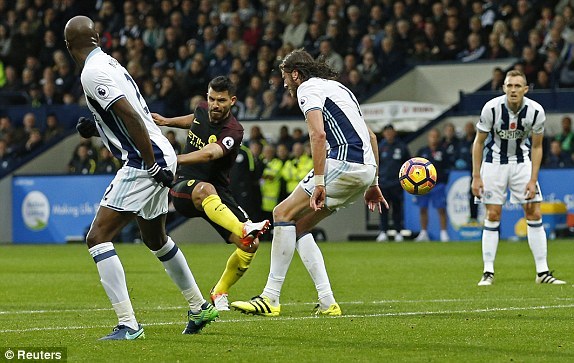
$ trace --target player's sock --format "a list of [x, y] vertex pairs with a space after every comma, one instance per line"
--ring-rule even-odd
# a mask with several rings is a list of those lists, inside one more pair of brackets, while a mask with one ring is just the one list
[[231, 254], [227, 262], [226, 268], [213, 290], [213, 293], [227, 293], [232, 286], [242, 277], [249, 267], [251, 262], [255, 255], [255, 253], [246, 252], [238, 248]]
[[336, 303], [331, 287], [322, 254], [311, 233], [307, 233], [297, 239], [296, 247], [302, 261], [315, 284], [318, 294], [319, 302], [322, 309], [328, 309], [331, 305]]
[[494, 273], [494, 263], [496, 255], [499, 238], [499, 231], [500, 221], [493, 221], [485, 220], [484, 223], [482, 238], [482, 250], [483, 256], [484, 268], [483, 272], [490, 272]]
[[126, 283], [124, 270], [111, 241], [92, 246], [89, 251], [96, 264], [103, 287], [118, 317], [119, 324], [122, 324], [136, 330], [138, 329], [138, 325], [129, 296]]
[[202, 203], [204, 211], [210, 220], [241, 238], [243, 237], [243, 224], [221, 200], [216, 193], [205, 198]]
[[536, 269], [537, 273], [549, 271], [547, 260], [547, 239], [546, 234], [544, 230], [543, 224], [541, 219], [537, 220], [527, 220], [527, 235], [528, 243], [532, 252], [535, 261]]
[[270, 271], [267, 282], [262, 294], [270, 299], [271, 305], [278, 306], [281, 289], [295, 250], [296, 238], [296, 229], [295, 224], [287, 222], [278, 222], [274, 224], [274, 231], [271, 250], [271, 260]]
[[166, 271], [170, 277], [178, 287], [188, 302], [191, 310], [196, 311], [200, 310], [202, 305], [205, 301], [184, 256], [172, 239], [168, 235], [168, 239], [165, 245], [157, 251], [151, 251], [161, 261]]

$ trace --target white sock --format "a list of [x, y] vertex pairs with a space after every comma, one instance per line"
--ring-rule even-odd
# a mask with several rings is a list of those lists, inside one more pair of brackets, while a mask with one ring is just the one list
[[296, 247], [302, 261], [310, 275], [314, 283], [318, 293], [318, 298], [322, 309], [326, 309], [336, 303], [333, 294], [327, 273], [326, 268], [322, 254], [311, 233], [307, 233], [297, 240]]
[[195, 311], [201, 310], [201, 306], [205, 301], [183, 254], [169, 236], [166, 244], [156, 251], [151, 251], [162, 263], [167, 273], [178, 287], [189, 304], [190, 310]]
[[96, 264], [102, 285], [118, 317], [119, 324], [125, 325], [133, 329], [138, 329], [138, 325], [128, 293], [124, 270], [122, 265], [111, 242], [105, 242], [89, 248], [89, 252]]
[[270, 271], [267, 282], [262, 294], [270, 299], [272, 305], [275, 306], [279, 305], [279, 300], [281, 289], [295, 250], [296, 240], [296, 231], [295, 224], [289, 223], [276, 223], [274, 226], [274, 231], [271, 250], [271, 258]]
[[498, 243], [499, 243], [499, 229], [500, 221], [493, 221], [485, 220], [483, 229], [482, 238], [482, 252], [483, 256], [484, 268], [483, 272], [490, 272], [494, 273], [494, 263], [496, 255]]
[[541, 219], [537, 220], [527, 220], [527, 235], [528, 243], [532, 252], [535, 261], [536, 269], [537, 273], [549, 271], [549, 268], [547, 262], [547, 237], [543, 227], [542, 220]]

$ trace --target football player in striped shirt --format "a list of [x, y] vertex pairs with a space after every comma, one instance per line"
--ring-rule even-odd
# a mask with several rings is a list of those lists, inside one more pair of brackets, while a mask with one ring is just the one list
[[80, 118], [77, 128], [82, 137], [99, 136], [110, 152], [124, 163], [106, 190], [86, 238], [86, 242], [99, 274], [101, 282], [118, 318], [118, 323], [111, 333], [103, 337], [102, 340], [133, 340], [145, 337], [143, 328], [136, 319], [128, 291], [123, 267], [111, 241], [129, 222], [136, 218], [144, 242], [161, 263], [189, 304], [188, 322], [183, 334], [197, 334], [203, 327], [218, 317], [218, 311], [204, 299], [182, 252], [166, 233], [165, 224], [168, 208], [168, 189], [172, 184], [177, 161], [175, 153], [170, 143], [153, 121], [146, 103], [131, 76], [117, 60], [103, 52], [99, 45], [99, 37], [92, 20], [84, 16], [76, 16], [68, 21], [65, 27], [65, 42], [70, 54], [81, 70], [81, 82], [88, 106], [94, 119]]
[[321, 60], [314, 60], [309, 53], [299, 49], [288, 54], [280, 65], [285, 86], [293, 97], [297, 98], [300, 109], [304, 114], [308, 127], [314, 167], [289, 196], [273, 209], [274, 231], [272, 244], [270, 273], [262, 293], [248, 301], [235, 301], [230, 306], [245, 313], [269, 316], [276, 316], [280, 314], [279, 298], [286, 274], [296, 248], [315, 284], [319, 301], [314, 313], [325, 316], [340, 316], [342, 312], [334, 297], [321, 252], [310, 232], [315, 225], [338, 209], [349, 205], [362, 195], [371, 212], [376, 208], [381, 212], [381, 202], [388, 209], [388, 205], [379, 188], [377, 175], [378, 157], [376, 136], [366, 125], [356, 98], [348, 88], [334, 80], [336, 73]]
[[536, 273], [535, 282], [549, 284], [565, 284], [565, 282], [554, 277], [549, 269], [547, 261], [547, 239], [542, 222], [540, 203], [543, 199], [537, 179], [542, 159], [542, 145], [544, 134], [545, 112], [540, 104], [524, 96], [529, 91], [525, 75], [521, 71], [513, 70], [507, 73], [503, 86], [504, 94], [489, 101], [484, 106], [476, 126], [478, 131], [472, 149], [472, 193], [486, 208], [486, 216], [482, 237], [482, 247], [484, 267], [479, 286], [490, 286], [494, 280], [494, 262], [499, 240], [499, 230], [502, 206], [506, 202], [508, 189], [511, 203], [518, 203], [522, 205], [527, 223], [527, 239], [535, 261]]

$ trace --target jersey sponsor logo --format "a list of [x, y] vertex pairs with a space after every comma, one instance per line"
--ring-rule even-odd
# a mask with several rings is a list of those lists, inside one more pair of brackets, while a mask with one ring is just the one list
[[106, 99], [110, 94], [109, 88], [106, 85], [100, 84], [96, 86], [95, 91], [96, 96], [101, 99]]
[[307, 102], [308, 101], [307, 97], [304, 96], [300, 98], [299, 102], [301, 106], [304, 106]]
[[524, 138], [528, 136], [527, 132], [523, 130], [499, 130], [498, 132], [497, 130], [497, 135], [502, 139], [515, 140]]
[[228, 136], [222, 140], [222, 144], [228, 149], [231, 149], [233, 147], [234, 143], [234, 141], [232, 137]]
[[198, 149], [202, 149], [205, 145], [205, 144], [201, 138], [193, 133], [190, 129], [188, 132], [188, 136], [189, 144]]
[[217, 136], [215, 135], [210, 135], [208, 139], [208, 142], [209, 144], [214, 143], [217, 141]]

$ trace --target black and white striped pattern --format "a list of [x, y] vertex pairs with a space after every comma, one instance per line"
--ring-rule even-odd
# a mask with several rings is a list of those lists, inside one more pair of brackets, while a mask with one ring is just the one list
[[513, 113], [507, 106], [507, 97], [504, 95], [495, 98], [487, 102], [484, 106], [481, 113], [480, 119], [476, 126], [478, 130], [489, 134], [485, 142], [484, 157], [484, 161], [497, 164], [522, 163], [530, 159], [530, 144], [529, 135], [532, 133], [540, 134], [544, 132], [545, 112], [540, 104], [532, 100], [525, 97], [521, 108], [517, 113]]
[[536, 279], [536, 283], [541, 284], [566, 284], [566, 282], [555, 278], [552, 274], [552, 272], [547, 272], [537, 275]]

